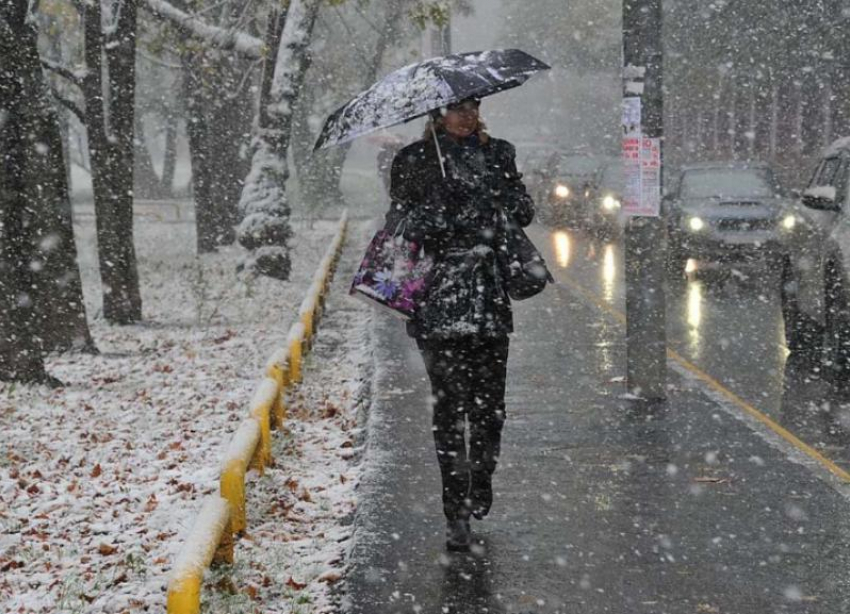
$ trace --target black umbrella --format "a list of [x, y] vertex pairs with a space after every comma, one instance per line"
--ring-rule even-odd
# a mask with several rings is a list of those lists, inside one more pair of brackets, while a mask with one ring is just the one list
[[521, 85], [537, 72], [551, 68], [547, 64], [518, 49], [507, 49], [449, 55], [410, 65], [391, 73], [341, 107], [327, 119], [314, 148], [318, 149], [347, 142], [365, 134], [415, 119], [437, 109], [470, 98], [481, 98]]

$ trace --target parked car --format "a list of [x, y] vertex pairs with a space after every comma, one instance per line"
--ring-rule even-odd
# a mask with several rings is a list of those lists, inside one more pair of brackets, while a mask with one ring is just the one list
[[605, 241], [613, 240], [621, 236], [623, 226], [622, 207], [622, 199], [625, 187], [625, 176], [622, 160], [618, 158], [612, 158], [603, 165], [601, 170], [598, 174], [591, 192], [590, 200], [589, 215], [587, 222], [588, 229], [597, 239]]
[[[527, 143], [516, 144], [518, 166], [524, 177], [524, 181], [530, 194], [538, 205], [544, 202], [548, 190], [557, 165], [557, 161], [564, 152], [558, 147], [550, 144], [537, 142]], [[545, 211], [540, 219], [545, 222]]]
[[793, 203], [784, 196], [769, 165], [757, 163], [722, 162], [690, 165], [681, 168], [662, 204], [662, 210], [668, 229], [668, 262], [671, 273], [683, 274], [687, 259], [725, 263], [768, 259], [781, 253], [781, 247], [786, 227], [794, 219]]
[[823, 360], [835, 381], [846, 388], [850, 382], [850, 204], [848, 198], [848, 183], [850, 179], [850, 139], [841, 139], [824, 151], [796, 209], [794, 228], [788, 240], [782, 271], [782, 307], [785, 318], [786, 342], [791, 351]]
[[592, 200], [602, 167], [602, 162], [598, 157], [584, 153], [561, 153], [552, 163], [552, 169], [547, 182], [541, 185], [541, 189], [537, 196], [538, 209], [542, 222], [552, 225], [585, 230], [590, 228], [592, 217]]

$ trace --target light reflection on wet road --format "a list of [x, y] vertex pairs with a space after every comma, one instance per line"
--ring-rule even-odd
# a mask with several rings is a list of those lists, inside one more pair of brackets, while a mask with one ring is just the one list
[[[850, 459], [846, 444], [850, 442], [846, 403], [832, 397], [831, 388], [806, 366], [789, 359], [785, 344], [779, 297], [777, 272], [764, 263], [733, 268], [709, 267], [689, 261], [690, 274], [667, 284], [668, 346], [764, 414], [793, 432], [796, 436], [844, 468], [850, 470]], [[553, 263], [553, 275], [562, 283], [581, 286], [620, 314], [625, 314], [625, 292], [621, 243], [602, 244], [574, 231], [538, 229], [534, 238], [543, 249], [551, 250], [546, 259]]]

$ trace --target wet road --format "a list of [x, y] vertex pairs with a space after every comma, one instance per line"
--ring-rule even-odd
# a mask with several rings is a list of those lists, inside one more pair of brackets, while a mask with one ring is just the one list
[[[850, 471], [850, 406], [847, 400], [836, 397], [827, 382], [809, 365], [801, 364], [786, 351], [779, 295], [779, 272], [762, 263], [740, 266], [715, 267], [692, 263], [695, 270], [686, 277], [667, 285], [668, 345], [678, 356], [672, 360], [673, 365], [687, 369], [696, 368], [751, 407], [791, 433], [845, 471]], [[554, 273], [561, 283], [584, 294], [587, 299], [619, 318], [626, 312], [621, 243], [600, 243], [573, 231], [558, 231], [536, 228], [535, 239], [546, 252]]]
[[[438, 476], [431, 437], [425, 372], [417, 353], [396, 320], [378, 317], [377, 398], [370, 415], [367, 472], [360, 485], [360, 503], [346, 591], [346, 611], [353, 614], [426, 613], [683, 613], [752, 614], [850, 612], [850, 550], [850, 502], [838, 478], [763, 425], [736, 419], [736, 404], [716, 401], [717, 391], [680, 368], [671, 372], [669, 405], [650, 413], [622, 398], [625, 367], [624, 329], [615, 312], [622, 306], [621, 268], [616, 248], [594, 247], [576, 235], [566, 242], [537, 227], [532, 232], [539, 246], [545, 246], [559, 284], [516, 308], [517, 331], [511, 349], [507, 421], [500, 467], [494, 479], [495, 501], [491, 516], [472, 527], [480, 546], [471, 555], [445, 556]], [[710, 372], [718, 386], [786, 423], [790, 395], [803, 404], [817, 397], [821, 381], [809, 378], [791, 395], [783, 394], [786, 367], [778, 309], [765, 286], [684, 286], [670, 300], [671, 343], [697, 368]]]

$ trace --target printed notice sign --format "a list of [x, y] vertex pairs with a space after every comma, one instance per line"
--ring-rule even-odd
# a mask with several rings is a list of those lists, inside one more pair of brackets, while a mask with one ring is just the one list
[[646, 138], [639, 136], [625, 136], [623, 140], [623, 160], [626, 183], [623, 198], [623, 213], [628, 216], [658, 217], [660, 213], [661, 195], [661, 148], [660, 139], [654, 138]]
[[623, 133], [625, 138], [637, 136], [641, 135], [642, 113], [641, 99], [638, 97], [628, 97], [623, 99], [622, 120]]

